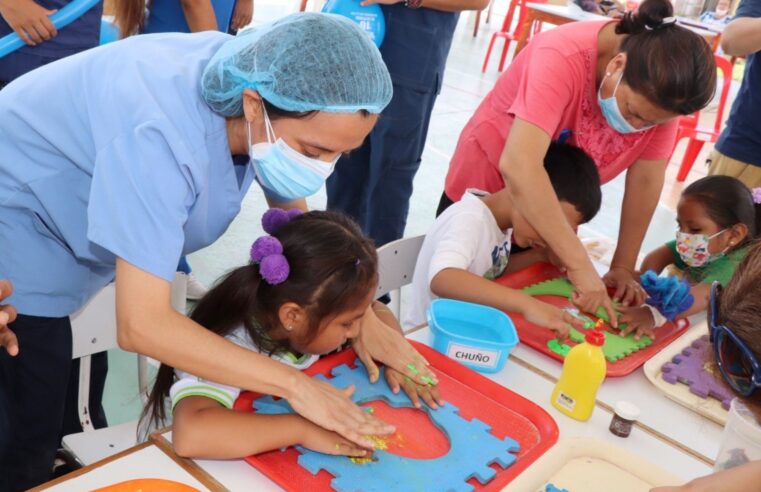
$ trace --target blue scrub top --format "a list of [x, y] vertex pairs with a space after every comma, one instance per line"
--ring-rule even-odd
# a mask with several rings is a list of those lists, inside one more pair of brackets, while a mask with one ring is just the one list
[[[757, 166], [761, 166], [761, 51], [747, 56], [743, 80], [725, 127], [716, 144], [717, 150], [728, 157]], [[746, 17], [761, 17], [761, 0], [742, 0], [737, 10], [735, 18]]]
[[[100, 29], [103, 3], [99, 2], [70, 24], [59, 30], [57, 36], [35, 46], [25, 45], [12, 53], [0, 59], [0, 82], [8, 82], [29, 71], [51, 62], [99, 45]], [[38, 5], [51, 10], [60, 10], [72, 1], [70, 0], [34, 0]], [[0, 38], [14, 31], [0, 15]]]
[[0, 91], [0, 275], [11, 280], [16, 288], [12, 300], [21, 314], [56, 317], [69, 315], [114, 278], [116, 256], [168, 282], [173, 278], [180, 256], [207, 246], [220, 237], [240, 210], [240, 204], [254, 177], [250, 163], [234, 166], [227, 138], [225, 119], [211, 111], [200, 95], [201, 72], [214, 53], [231, 36], [216, 32], [192, 34], [166, 34], [137, 36], [71, 56], [24, 75]]
[[[181, 32], [190, 32], [181, 4], [180, 0], [152, 0], [149, 5], [150, 11], [143, 30], [144, 33]], [[224, 32], [228, 31], [236, 1], [237, 0], [212, 0], [212, 4], [217, 22], [219, 31]]]

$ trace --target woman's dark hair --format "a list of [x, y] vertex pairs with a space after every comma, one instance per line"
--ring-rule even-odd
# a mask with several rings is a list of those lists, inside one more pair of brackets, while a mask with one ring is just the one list
[[[317, 113], [317, 110], [305, 111], [301, 112], [289, 111], [280, 108], [272, 104], [265, 99], [262, 99], [265, 108], [270, 119], [273, 120], [283, 118], [305, 119], [310, 117]], [[368, 117], [371, 113], [364, 109], [360, 109], [358, 112], [363, 116]]]
[[673, 16], [673, 6], [669, 0], [644, 0], [636, 11], [626, 13], [615, 29], [616, 34], [627, 34], [621, 45], [621, 51], [628, 55], [622, 80], [634, 91], [642, 95], [658, 107], [671, 112], [683, 115], [691, 114], [703, 108], [712, 100], [716, 87], [716, 66], [713, 54], [707, 42], [697, 34], [676, 24], [663, 24], [663, 20]]
[[723, 229], [728, 228], [740, 223], [745, 224], [748, 229], [748, 233], [745, 239], [733, 248], [742, 247], [755, 238], [761, 233], [761, 205], [754, 203], [752, 192], [740, 181], [734, 177], [719, 175], [703, 177], [690, 185], [682, 191], [682, 198], [695, 200], [702, 204], [711, 220]]
[[602, 194], [599, 174], [593, 159], [583, 150], [572, 145], [552, 142], [549, 147], [544, 160], [544, 166], [559, 201], [564, 201], [573, 205], [582, 217], [581, 223], [589, 222], [600, 210]]
[[[744, 259], [740, 262], [731, 279], [721, 291], [718, 306], [718, 311], [716, 323], [725, 325], [747, 344], [757, 358], [761, 359], [761, 280], [761, 242], [756, 241], [749, 249]], [[761, 421], [761, 390], [756, 390], [746, 402], [751, 404], [757, 418]]]
[[[287, 340], [273, 338], [270, 334], [280, 327], [279, 310], [284, 303], [295, 302], [307, 312], [308, 326], [301, 343], [310, 343], [319, 333], [321, 328], [334, 317], [359, 306], [377, 282], [377, 257], [374, 245], [351, 219], [339, 213], [323, 211], [313, 211], [298, 216], [280, 227], [273, 234], [281, 243], [290, 268], [288, 278], [280, 284], [271, 285], [260, 277], [258, 264], [251, 263], [233, 270], [220, 280], [198, 303], [193, 310], [190, 318], [214, 333], [224, 337], [242, 326], [253, 343], [264, 353], [277, 353], [291, 348]], [[150, 414], [150, 422], [160, 425], [166, 421], [164, 402], [174, 381], [174, 368], [162, 363], [141, 420]]]

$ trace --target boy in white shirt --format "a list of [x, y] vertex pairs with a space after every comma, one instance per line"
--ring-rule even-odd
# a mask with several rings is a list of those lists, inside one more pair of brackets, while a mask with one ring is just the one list
[[[554, 330], [561, 337], [566, 337], [569, 325], [579, 325], [580, 321], [561, 309], [533, 298], [517, 290], [506, 287], [491, 281], [500, 275], [521, 269], [534, 262], [554, 260], [554, 255], [546, 247], [538, 233], [514, 207], [509, 193], [504, 189], [491, 195], [470, 189], [460, 201], [450, 206], [437, 218], [425, 239], [417, 261], [412, 283], [413, 296], [411, 308], [405, 320], [405, 329], [426, 323], [426, 312], [432, 300], [441, 297], [477, 303], [520, 314], [532, 323]], [[544, 160], [545, 167], [568, 222], [574, 229], [592, 219], [599, 210], [601, 201], [600, 178], [594, 162], [583, 150], [573, 146], [552, 143]], [[510, 257], [511, 241], [521, 248], [531, 248]]]

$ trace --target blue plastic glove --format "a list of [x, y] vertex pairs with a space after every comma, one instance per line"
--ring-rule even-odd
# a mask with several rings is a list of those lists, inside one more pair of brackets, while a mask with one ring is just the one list
[[677, 315], [685, 311], [691, 307], [694, 302], [694, 298], [690, 292], [690, 287], [685, 279], [679, 279], [673, 276], [669, 277], [660, 277], [652, 270], [648, 270], [641, 275], [640, 282], [643, 288], [647, 293], [649, 297], [646, 299], [646, 303], [658, 309], [660, 313], [669, 320], [673, 321]]

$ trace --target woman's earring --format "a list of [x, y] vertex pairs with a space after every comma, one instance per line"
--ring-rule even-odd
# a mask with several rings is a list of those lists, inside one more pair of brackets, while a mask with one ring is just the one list
[[289, 332], [293, 330], [293, 329], [292, 325], [288, 325], [286, 328], [286, 331], [290, 331]]

